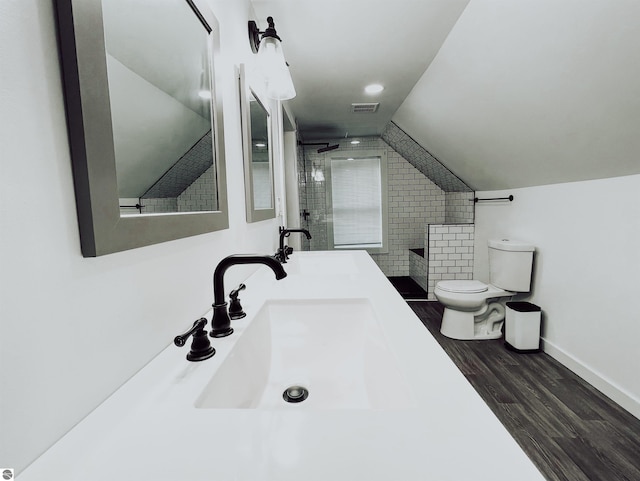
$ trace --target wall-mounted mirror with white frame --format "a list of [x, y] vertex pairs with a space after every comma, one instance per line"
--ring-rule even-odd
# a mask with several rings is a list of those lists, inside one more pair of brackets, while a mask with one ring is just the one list
[[269, 105], [262, 100], [256, 89], [252, 88], [251, 81], [244, 64], [240, 64], [238, 71], [243, 144], [246, 210], [246, 218], [249, 223], [275, 218], [274, 193], [272, 120]]
[[60, 49], [64, 75], [65, 96], [82, 252], [85, 257], [92, 257], [227, 228], [228, 224], [222, 107], [222, 98], [216, 86], [220, 74], [213, 64], [219, 53], [219, 25], [205, 0], [165, 0], [151, 3], [147, 0], [56, 0]]

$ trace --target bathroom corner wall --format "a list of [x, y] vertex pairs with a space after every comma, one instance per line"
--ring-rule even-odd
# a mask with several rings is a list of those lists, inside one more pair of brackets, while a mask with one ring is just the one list
[[306, 173], [299, 186], [301, 198], [301, 209], [305, 201], [310, 214], [308, 227], [313, 237], [310, 243], [310, 250], [326, 250], [329, 244], [327, 234], [326, 171], [326, 162], [332, 153], [341, 152], [355, 152], [365, 150], [386, 150], [388, 163], [389, 249], [388, 254], [373, 254], [373, 258], [386, 276], [409, 276], [409, 248], [424, 248], [424, 228], [429, 223], [441, 223], [445, 221], [445, 193], [379, 137], [359, 138], [361, 144], [354, 146], [342, 139], [328, 139], [322, 141], [340, 145], [339, 151], [317, 154], [317, 146], [309, 146], [304, 149], [304, 168], [300, 171]]
[[[360, 138], [361, 143], [354, 146], [342, 139], [329, 139], [322, 141], [340, 145], [340, 152], [355, 152], [365, 150], [386, 150], [388, 164], [389, 250], [388, 254], [373, 254], [372, 256], [386, 276], [411, 276], [410, 249], [426, 247], [425, 238], [425, 228], [430, 224], [458, 223], [469, 224], [473, 222], [474, 214], [473, 192], [445, 192], [395, 150], [384, 140], [378, 137]], [[317, 146], [307, 146], [299, 157], [299, 190], [301, 210], [306, 208], [309, 212], [308, 228], [313, 236], [307, 247], [311, 250], [328, 250], [326, 182], [326, 160], [332, 153], [317, 153]], [[426, 276], [426, 271], [420, 276], [416, 273], [417, 278]], [[306, 238], [302, 244], [306, 248]]]
[[542, 333], [544, 350], [635, 415], [640, 418], [640, 379], [638, 375], [640, 327], [637, 307], [634, 302], [638, 295], [638, 267], [640, 263], [640, 175], [497, 191], [478, 192], [479, 197], [498, 197], [514, 195], [513, 203], [483, 203], [476, 206], [476, 247], [475, 278], [486, 281], [489, 272], [487, 240], [497, 238], [510, 237], [530, 243], [536, 247], [531, 291], [528, 300], [542, 308]]
[[469, 224], [474, 222], [474, 216], [475, 208], [474, 200], [475, 192], [445, 192], [445, 224]]
[[427, 229], [426, 236], [427, 251], [425, 255], [427, 260], [427, 292], [429, 300], [436, 300], [434, 293], [436, 283], [442, 280], [468, 280], [473, 278], [474, 245], [475, 229], [474, 224], [448, 224], [444, 225], [430, 224]]

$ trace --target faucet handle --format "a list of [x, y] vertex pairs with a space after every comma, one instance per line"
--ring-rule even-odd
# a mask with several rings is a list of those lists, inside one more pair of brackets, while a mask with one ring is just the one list
[[201, 318], [196, 320], [190, 330], [174, 338], [174, 344], [179, 347], [185, 346], [187, 339], [191, 336], [193, 336], [191, 348], [189, 352], [186, 356], [186, 359], [193, 362], [205, 360], [211, 357], [215, 354], [215, 350], [211, 345], [206, 332], [204, 329], [207, 323], [207, 318]]
[[236, 289], [231, 291], [229, 295], [232, 300], [235, 299], [237, 299], [239, 292], [240, 291], [246, 289], [246, 285], [241, 283]]
[[228, 311], [230, 319], [234, 320], [244, 318], [246, 314], [243, 309], [238, 298], [239, 291], [244, 290], [247, 286], [243, 284], [240, 284], [237, 289], [231, 291], [229, 295], [230, 299], [230, 303]]

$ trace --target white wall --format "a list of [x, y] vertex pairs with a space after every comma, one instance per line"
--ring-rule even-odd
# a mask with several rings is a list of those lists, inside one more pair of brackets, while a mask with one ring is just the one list
[[[3, 0], [0, 6], [0, 156], [0, 390], [0, 466], [23, 469], [149, 361], [210, 307], [213, 301], [212, 274], [217, 262], [226, 255], [237, 253], [274, 253], [277, 247], [277, 220], [245, 224], [242, 150], [238, 98], [234, 66], [251, 55], [247, 40], [248, 0], [209, 0], [221, 26], [223, 58], [217, 65], [223, 69], [224, 119], [230, 218], [230, 229], [93, 259], [82, 258], [80, 248], [52, 1]], [[246, 278], [255, 268], [233, 267], [224, 279], [228, 288]]]
[[501, 191], [477, 192], [478, 197], [493, 197], [514, 194], [514, 201], [510, 203], [477, 203], [476, 210], [475, 278], [488, 280], [488, 260], [487, 239], [509, 237], [531, 242], [536, 248], [532, 294], [528, 300], [541, 307], [543, 312], [543, 334], [545, 351], [570, 368], [635, 415], [640, 418], [640, 378], [638, 374], [640, 355], [637, 344], [640, 337], [640, 317], [635, 303], [638, 297], [640, 265], [640, 175]]
[[471, 0], [425, 73], [391, 119], [474, 190], [491, 190], [640, 174], [638, 126], [640, 122], [640, 62], [634, 62], [640, 42], [640, 2], [633, 0]]

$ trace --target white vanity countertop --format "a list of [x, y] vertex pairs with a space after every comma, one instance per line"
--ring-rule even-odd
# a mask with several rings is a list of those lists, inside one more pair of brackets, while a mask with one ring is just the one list
[[[233, 322], [234, 335], [211, 341], [217, 352], [213, 358], [197, 363], [185, 361], [190, 343], [179, 349], [172, 344], [19, 476], [19, 481], [109, 481], [117, 480], [190, 481], [286, 481], [290, 480], [345, 481], [445, 481], [540, 481], [544, 479], [513, 439], [365, 252], [295, 252], [284, 267], [291, 275], [277, 282], [271, 270], [263, 266], [245, 282], [248, 288], [239, 295], [248, 317]], [[415, 407], [390, 410], [356, 409], [313, 410], [219, 409], [197, 409], [194, 403], [266, 299], [357, 298], [368, 298], [375, 310], [387, 341], [414, 394]], [[357, 270], [337, 269], [335, 274], [302, 275], [298, 263], [305, 261], [310, 265], [340, 254]]]

